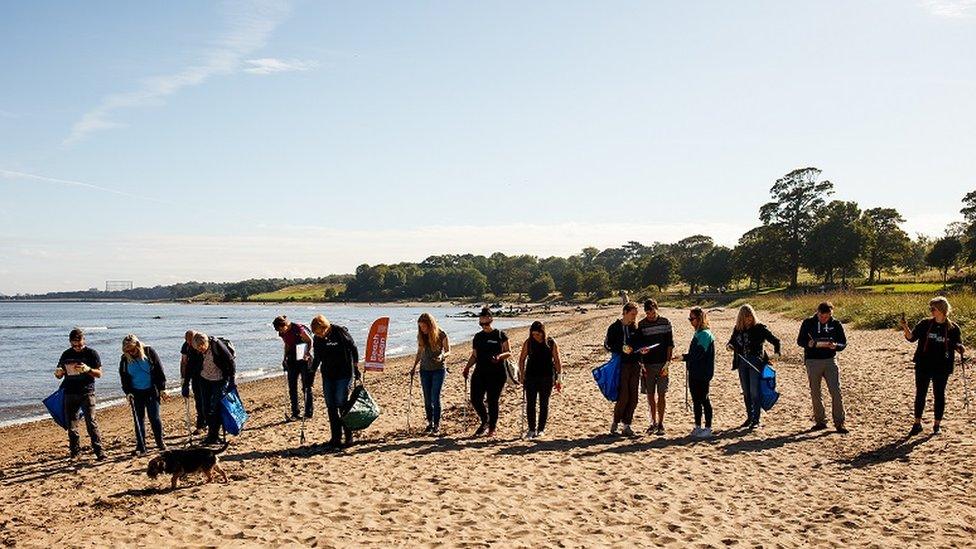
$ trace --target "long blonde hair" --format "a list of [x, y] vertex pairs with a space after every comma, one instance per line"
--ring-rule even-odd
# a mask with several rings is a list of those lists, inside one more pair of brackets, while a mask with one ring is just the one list
[[748, 328], [745, 325], [746, 318], [751, 318], [753, 321], [753, 325], [759, 324], [754, 309], [750, 304], [746, 304], [741, 306], [738, 312], [735, 325], [735, 330], [742, 332]]
[[[127, 334], [122, 341], [122, 351], [127, 363], [131, 362], [134, 360], [143, 360], [146, 358], [145, 347], [143, 343], [133, 334]], [[130, 347], [135, 347], [137, 351], [136, 353], [137, 357], [134, 358], [125, 350]]]
[[[427, 349], [433, 351], [440, 351], [443, 347], [443, 341], [442, 332], [433, 316], [425, 312], [420, 315], [418, 319], [418, 330], [417, 337], [418, 347]], [[420, 322], [428, 325], [428, 330], [427, 335], [423, 333], [419, 326]]]

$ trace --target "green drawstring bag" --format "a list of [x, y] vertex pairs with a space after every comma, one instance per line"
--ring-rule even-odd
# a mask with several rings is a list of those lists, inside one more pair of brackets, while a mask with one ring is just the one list
[[341, 418], [341, 420], [345, 426], [352, 430], [362, 430], [366, 428], [377, 419], [381, 411], [379, 406], [373, 399], [363, 385], [357, 385], [353, 391], [346, 408]]

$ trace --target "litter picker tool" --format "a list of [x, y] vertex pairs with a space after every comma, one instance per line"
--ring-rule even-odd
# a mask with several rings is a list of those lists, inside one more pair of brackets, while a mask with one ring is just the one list
[[129, 397], [127, 398], [133, 418], [137, 448], [141, 449], [145, 452], [146, 448], [144, 437], [140, 427], [138, 416], [135, 409], [133, 400]]
[[407, 405], [406, 407], [407, 413], [406, 422], [408, 435], [411, 430], [411, 423], [412, 393], [414, 382], [416, 370], [412, 369], [410, 375], [410, 379], [408, 391]]
[[970, 390], [968, 378], [967, 365], [968, 360], [964, 355], [961, 359], [962, 373], [964, 388], [964, 397], [963, 402], [967, 417], [970, 422], [974, 419], [972, 415], [970, 404]]
[[308, 361], [303, 361], [302, 373], [302, 377], [301, 381], [303, 397], [303, 405], [304, 409], [301, 416], [300, 429], [300, 445], [304, 445], [306, 441], [306, 422], [307, 414], [303, 412], [308, 410], [308, 399], [311, 388], [307, 386], [311, 383], [308, 374]]
[[185, 416], [184, 421], [187, 434], [186, 446], [192, 445], [192, 434], [191, 421], [189, 399], [188, 397], [183, 397], [184, 402], [185, 406]]
[[522, 404], [521, 408], [522, 408], [520, 416], [521, 418], [521, 435], [524, 439], [526, 433], [525, 429], [526, 425], [526, 417], [527, 413], [526, 404], [526, 390], [523, 382], [522, 387]]

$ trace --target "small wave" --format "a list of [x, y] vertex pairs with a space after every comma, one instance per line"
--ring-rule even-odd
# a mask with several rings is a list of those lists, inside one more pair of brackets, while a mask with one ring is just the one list
[[0, 330], [15, 330], [38, 329], [55, 329], [61, 326], [49, 325], [14, 325], [12, 326], [0, 326]]
[[266, 370], [262, 368], [261, 369], [244, 371], [239, 374], [238, 377], [243, 378], [248, 378], [261, 377], [266, 375]]
[[105, 331], [109, 329], [109, 327], [105, 326], [81, 326], [80, 329], [86, 331]]

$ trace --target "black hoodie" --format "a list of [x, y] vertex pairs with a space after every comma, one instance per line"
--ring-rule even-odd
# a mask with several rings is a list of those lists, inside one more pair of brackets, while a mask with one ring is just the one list
[[[804, 320], [801, 325], [797, 339], [798, 346], [804, 347], [804, 359], [829, 359], [835, 357], [837, 352], [843, 351], [847, 344], [847, 340], [843, 326], [839, 321], [832, 317], [824, 324], [819, 322], [818, 314]], [[837, 349], [810, 347], [810, 340], [817, 342], [823, 341], [836, 343]]]

